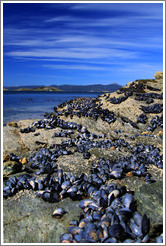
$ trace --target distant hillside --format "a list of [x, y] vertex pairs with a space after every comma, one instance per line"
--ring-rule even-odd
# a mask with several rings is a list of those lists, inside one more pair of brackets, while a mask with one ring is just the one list
[[19, 89], [23, 89], [27, 90], [31, 89], [29, 90], [34, 89], [40, 87], [44, 87], [44, 85], [33, 85], [29, 86], [12, 86], [4, 87], [3, 90], [7, 91], [5, 90], [10, 91], [17, 91]]
[[88, 85], [84, 86], [78, 85], [67, 85], [69, 84], [61, 85], [56, 85], [46, 86], [42, 85], [38, 86], [22, 86], [8, 87], [4, 87], [4, 91], [56, 91], [73, 92], [113, 92], [117, 90], [122, 87], [119, 85], [114, 83], [114, 84], [105, 85], [99, 84]]
[[43, 87], [38, 87], [33, 89], [31, 88], [20, 88], [15, 91], [62, 91], [60, 89], [50, 86], [41, 86]]
[[20, 87], [10, 88], [10, 87], [2, 89], [5, 91], [61, 91], [60, 89], [50, 86], [45, 86], [37, 87], [35, 86], [34, 88], [26, 87]]
[[34, 89], [34, 91], [61, 91], [61, 90], [55, 87], [49, 86], [45, 86], [43, 87], [39, 87]]
[[101, 85], [103, 84], [95, 84], [83, 86], [75, 85], [66, 85], [68, 84], [64, 85], [56, 86], [58, 85], [53, 85], [51, 86], [55, 86], [60, 89], [64, 91], [75, 92], [113, 92], [120, 88], [121, 88], [121, 86], [117, 84]]

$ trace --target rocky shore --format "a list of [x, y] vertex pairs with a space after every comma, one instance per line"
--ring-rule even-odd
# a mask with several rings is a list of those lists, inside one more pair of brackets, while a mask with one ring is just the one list
[[[96, 98], [77, 98], [64, 103], [54, 108], [54, 112], [46, 113], [43, 121], [39, 119], [18, 121], [9, 123], [4, 127], [3, 140], [4, 159], [3, 166], [4, 185], [3, 216], [4, 243], [57, 243], [61, 242], [72, 243], [144, 243], [149, 242], [153, 243], [162, 242], [163, 220], [163, 109], [163, 79], [157, 74], [155, 80], [137, 80], [126, 85], [113, 93], [106, 93]], [[63, 214], [63, 210], [57, 210], [62, 207], [67, 212]], [[55, 210], [60, 212], [60, 216], [56, 214]]]

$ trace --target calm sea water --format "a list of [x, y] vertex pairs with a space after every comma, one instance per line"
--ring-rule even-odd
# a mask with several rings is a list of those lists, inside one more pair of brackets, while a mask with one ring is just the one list
[[5, 126], [7, 122], [16, 121], [24, 119], [44, 119], [43, 114], [46, 112], [52, 112], [54, 107], [58, 105], [59, 104], [71, 99], [79, 97], [88, 97], [90, 98], [95, 97], [103, 93], [80, 93], [48, 92], [4, 92], [3, 95], [3, 123]]

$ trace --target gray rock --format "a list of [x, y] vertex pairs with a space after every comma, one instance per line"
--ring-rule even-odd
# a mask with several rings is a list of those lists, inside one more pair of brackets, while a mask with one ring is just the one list
[[19, 154], [22, 150], [23, 152], [23, 146], [21, 146], [20, 139], [18, 131], [18, 128], [16, 128], [9, 126], [7, 126], [3, 128], [3, 149], [4, 153], [10, 153], [12, 152], [17, 153]]
[[[73, 201], [67, 198], [57, 203], [49, 203], [45, 202], [40, 198], [36, 197], [35, 192], [26, 190], [19, 193], [15, 196], [4, 201], [3, 213], [4, 215], [4, 243], [59, 243], [60, 241], [59, 239], [62, 234], [66, 232], [68, 227], [71, 220], [77, 220], [81, 210], [78, 205], [78, 201]], [[62, 207], [68, 212], [60, 219], [53, 218], [52, 215], [53, 211], [58, 207]]]
[[161, 181], [157, 181], [157, 182], [150, 184], [142, 184], [144, 185], [137, 187], [139, 188], [135, 190], [135, 198], [137, 202], [137, 208], [140, 213], [145, 213], [150, 220], [152, 226], [163, 224], [163, 182]]

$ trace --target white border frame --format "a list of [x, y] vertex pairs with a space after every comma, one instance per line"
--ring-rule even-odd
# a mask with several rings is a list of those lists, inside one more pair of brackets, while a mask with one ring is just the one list
[[[3, 172], [2, 168], [3, 158], [3, 4], [6, 3], [162, 3], [163, 5], [163, 93], [164, 91], [163, 100], [164, 112], [165, 114], [165, 1], [124, 1], [101, 1], [103, 0], [95, 1], [42, 1], [8, 1], [2, 0], [1, 3], [1, 201], [2, 199], [1, 208], [1, 245], [69, 245], [65, 243], [4, 243], [3, 232], [3, 195], [2, 197], [3, 191]], [[164, 175], [163, 180], [163, 243], [158, 244], [156, 243], [136, 243], [132, 244], [128, 243], [122, 244], [123, 245], [165, 245], [165, 208], [165, 155], [165, 151], [163, 154], [163, 171]], [[70, 245], [96, 245], [96, 243], [70, 243]], [[163, 130], [163, 150], [165, 150], [165, 125], [164, 123]], [[97, 245], [120, 245], [119, 243], [97, 243]], [[163, 120], [165, 124], [165, 115], [164, 113], [163, 115]]]

